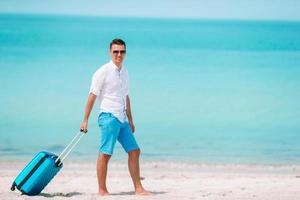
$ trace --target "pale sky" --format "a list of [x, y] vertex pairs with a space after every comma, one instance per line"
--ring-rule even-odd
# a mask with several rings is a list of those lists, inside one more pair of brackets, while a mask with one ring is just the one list
[[187, 18], [222, 19], [230, 19], [271, 20], [295, 20], [300, 21], [300, 0], [179, 0], [150, 0], [146, 1], [138, 0], [56, 0], [0, 0], [0, 13], [29, 13], [50, 14], [85, 15], [110, 16], [140, 17], [173, 18]]

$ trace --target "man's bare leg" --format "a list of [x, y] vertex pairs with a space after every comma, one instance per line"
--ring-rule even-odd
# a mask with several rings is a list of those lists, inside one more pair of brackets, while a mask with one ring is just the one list
[[103, 196], [108, 195], [109, 195], [109, 193], [107, 189], [106, 184], [107, 168], [109, 160], [111, 156], [111, 155], [102, 154], [100, 153], [98, 157], [97, 164], [97, 172], [98, 182], [99, 194]]
[[151, 193], [145, 190], [142, 185], [141, 183], [140, 176], [139, 160], [140, 150], [138, 149], [136, 150], [135, 150], [128, 152], [128, 165], [130, 174], [134, 185], [136, 195], [150, 195]]

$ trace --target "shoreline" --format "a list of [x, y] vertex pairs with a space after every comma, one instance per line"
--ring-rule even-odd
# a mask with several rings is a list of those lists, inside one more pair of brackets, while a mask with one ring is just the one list
[[[230, 163], [212, 162], [180, 161], [164, 160], [166, 161], [158, 160], [157, 161], [151, 160], [147, 160], [140, 160], [140, 165], [149, 168], [153, 167], [154, 168], [168, 167], [170, 169], [178, 169], [184, 167], [189, 170], [204, 169], [227, 169], [238, 170], [247, 169], [258, 170], [262, 170], [262, 169], [271, 171], [274, 170], [285, 170], [290, 171], [288, 170], [300, 171], [300, 164], [291, 163], [250, 163], [252, 162], [246, 163]], [[4, 169], [7, 167], [13, 166], [16, 167], [24, 166], [32, 160], [26, 158], [18, 160], [13, 158], [7, 159], [0, 159], [0, 169]], [[73, 167], [77, 167], [80, 165], [87, 166], [92, 167], [90, 166], [96, 165], [97, 158], [93, 159], [83, 160], [77, 159], [67, 159], [63, 164]], [[109, 165], [115, 168], [127, 166], [127, 159], [112, 159], [109, 163]]]
[[[283, 199], [300, 199], [300, 192], [299, 188], [300, 180], [300, 165], [262, 165], [228, 164], [197, 164], [162, 162], [141, 162], [141, 172], [142, 182], [147, 189], [154, 194], [149, 197], [144, 197], [136, 196], [135, 197], [126, 162], [114, 162], [109, 163], [107, 182], [108, 190], [113, 194], [104, 199], [122, 199], [126, 200], [143, 198], [148, 199], [172, 200], [191, 199], [250, 199], [276, 200]], [[97, 192], [96, 163], [92, 162], [81, 163], [69, 160], [64, 163], [63, 168], [42, 192], [42, 193], [34, 198], [39, 200], [47, 198], [56, 199], [99, 199]], [[0, 183], [0, 198], [8, 200], [19, 199], [28, 199], [32, 197], [21, 196], [19, 191], [13, 192], [9, 190], [11, 184], [14, 179], [27, 163], [18, 161], [6, 162], [8, 161], [0, 161], [0, 172], [1, 176]]]
[[[141, 154], [140, 161], [142, 163], [171, 163], [175, 164], [196, 165], [208, 165], [212, 166], [216, 165], [225, 166], [231, 165], [240, 166], [272, 166], [276, 167], [283, 166], [300, 166], [300, 162], [294, 162], [290, 161], [286, 162], [282, 162], [277, 160], [264, 160], [264, 162], [260, 160], [251, 159], [246, 161], [247, 160], [242, 160], [234, 161], [233, 159], [227, 160], [227, 162], [212, 158], [208, 160], [205, 159], [201, 160], [177, 157], [178, 158], [153, 158], [145, 157]], [[37, 153], [33, 153], [25, 156], [13, 155], [2, 155], [0, 158], [0, 163], [13, 162], [25, 163], [30, 161]], [[91, 163], [96, 162], [97, 158], [97, 153], [89, 156], [75, 155], [71, 155], [65, 160], [68, 162], [72, 162], [79, 163], [84, 162]], [[123, 154], [117, 155], [111, 158], [110, 162], [118, 163], [122, 163], [127, 162], [127, 155]]]

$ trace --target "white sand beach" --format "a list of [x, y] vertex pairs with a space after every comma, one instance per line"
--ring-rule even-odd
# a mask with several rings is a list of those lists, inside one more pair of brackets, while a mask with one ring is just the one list
[[143, 197], [134, 195], [133, 188], [127, 168], [126, 164], [114, 162], [110, 163], [107, 183], [108, 188], [112, 195], [107, 197], [101, 197], [97, 195], [97, 182], [95, 170], [95, 163], [90, 162], [85, 164], [77, 162], [67, 161], [64, 167], [43, 191], [40, 195], [32, 197], [21, 195], [19, 191], [10, 191], [11, 184], [16, 176], [26, 163], [24, 162], [18, 162], [0, 161], [1, 176], [0, 183], [0, 199], [7, 200], [30, 199], [49, 199], [53, 200], [60, 199], [80, 200], [85, 199], [106, 199], [111, 200], [120, 199], [124, 200], [139, 199], [181, 200], [184, 199], [208, 199], [212, 200], [221, 199], [234, 199], [289, 200], [300, 200], [300, 165], [219, 165], [207, 164], [209, 165], [160, 162], [156, 163], [152, 162], [142, 163], [141, 168], [141, 174], [144, 179], [143, 184], [154, 195]]

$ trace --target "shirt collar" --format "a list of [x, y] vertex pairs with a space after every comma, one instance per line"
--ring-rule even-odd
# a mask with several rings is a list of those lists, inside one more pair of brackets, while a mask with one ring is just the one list
[[[110, 63], [113, 68], [118, 71], [119, 71], [119, 69], [111, 59]], [[120, 71], [120, 73], [123, 72], [124, 65], [123, 65]]]

